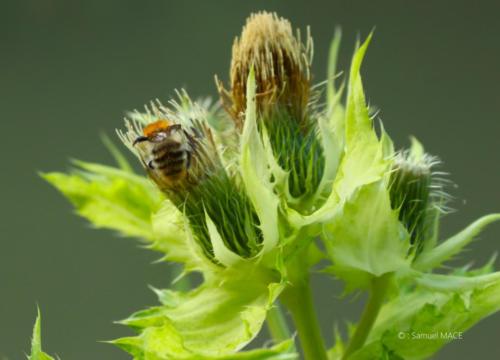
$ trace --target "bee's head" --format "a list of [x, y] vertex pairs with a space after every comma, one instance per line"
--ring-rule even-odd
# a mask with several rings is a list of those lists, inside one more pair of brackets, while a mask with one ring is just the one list
[[180, 128], [180, 124], [173, 124], [169, 121], [165, 119], [159, 119], [154, 122], [147, 125], [143, 130], [143, 135], [139, 136], [134, 140], [133, 145], [147, 141], [155, 143], [160, 142], [166, 138], [172, 131]]

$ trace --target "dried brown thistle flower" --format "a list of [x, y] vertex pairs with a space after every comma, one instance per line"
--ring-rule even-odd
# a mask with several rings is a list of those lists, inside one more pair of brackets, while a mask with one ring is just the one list
[[259, 110], [264, 113], [278, 104], [288, 109], [295, 118], [301, 119], [308, 103], [310, 90], [310, 68], [313, 52], [313, 44], [308, 28], [305, 43], [302, 41], [299, 29], [294, 36], [290, 22], [274, 13], [260, 12], [249, 17], [242, 31], [240, 38], [236, 38], [233, 44], [230, 74], [231, 91], [226, 90], [220, 80], [216, 79], [223, 105], [234, 120], [237, 126], [241, 127], [246, 104], [246, 93], [247, 77], [252, 66], [254, 67], [257, 90], [257, 102]]

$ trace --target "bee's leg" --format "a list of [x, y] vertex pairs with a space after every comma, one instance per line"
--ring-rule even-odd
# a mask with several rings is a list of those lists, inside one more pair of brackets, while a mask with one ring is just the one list
[[150, 168], [152, 170], [156, 169], [155, 168], [153, 164], [153, 160], [150, 160], [147, 164], [148, 168]]
[[144, 136], [140, 136], [138, 137], [134, 140], [133, 145], [134, 146], [138, 143], [143, 142], [149, 140], [148, 137]]

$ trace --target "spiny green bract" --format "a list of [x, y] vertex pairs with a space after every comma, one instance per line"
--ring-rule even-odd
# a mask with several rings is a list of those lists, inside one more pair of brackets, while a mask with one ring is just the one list
[[211, 258], [215, 257], [206, 220], [206, 216], [212, 219], [218, 218], [217, 229], [225, 246], [231, 251], [240, 255], [245, 258], [249, 258], [258, 254], [263, 240], [261, 231], [258, 226], [258, 217], [253, 208], [250, 201], [235, 179], [230, 178], [226, 172], [221, 172], [212, 175], [202, 186], [194, 188], [185, 198], [177, 199], [176, 204], [177, 208], [184, 213], [189, 222], [190, 227], [201, 245], [206, 255]]
[[316, 127], [312, 122], [317, 121], [317, 119], [311, 120], [305, 119], [301, 121], [293, 117], [293, 114], [282, 108], [278, 109], [267, 115], [261, 121], [261, 126], [265, 126], [270, 138], [273, 154], [277, 160], [280, 167], [289, 174], [289, 189], [290, 195], [299, 201], [301, 197], [310, 197], [314, 195], [323, 176], [325, 159]]
[[434, 166], [440, 163], [437, 159], [425, 153], [422, 146], [416, 139], [412, 138], [412, 146], [409, 150], [398, 153], [395, 158], [393, 171], [391, 175], [390, 194], [392, 207], [397, 208], [399, 212], [399, 219], [406, 228], [410, 234], [410, 240], [415, 259], [420, 254], [425, 246], [424, 240], [433, 237], [436, 223], [448, 199], [448, 195], [443, 191], [444, 181], [434, 170]]
[[[355, 50], [347, 82], [347, 93], [343, 102], [343, 92], [335, 87], [333, 75], [327, 83], [327, 104], [305, 107], [305, 116], [298, 116], [286, 102], [302, 96], [282, 97], [274, 106], [271, 97], [260, 103], [256, 89], [266, 87], [256, 83], [255, 68], [249, 68], [245, 94], [238, 93], [238, 107], [244, 107], [244, 114], [226, 113], [189, 100], [185, 95], [169, 109], [159, 106], [129, 126], [129, 132], [120, 136], [133, 151], [134, 137], [140, 136], [142, 127], [163, 116], [172, 116], [183, 128], [201, 128], [214, 145], [203, 150], [221, 166], [201, 176], [195, 186], [178, 196], [161, 191], [145, 178], [134, 173], [115, 148], [121, 169], [77, 161], [74, 172], [48, 174], [44, 177], [73, 202], [79, 213], [97, 226], [111, 228], [125, 235], [140, 238], [165, 255], [166, 260], [184, 264], [184, 274], [197, 271], [203, 275], [203, 284], [186, 292], [170, 290], [158, 291], [161, 305], [134, 314], [122, 322], [136, 330], [139, 335], [115, 340], [116, 344], [138, 359], [287, 359], [296, 357], [291, 340], [263, 349], [240, 352], [259, 333], [269, 311], [280, 297], [309, 276], [310, 268], [323, 258], [329, 262], [324, 271], [345, 282], [346, 291], [367, 290], [382, 276], [390, 282], [378, 315], [363, 343], [350, 354], [353, 359], [386, 358], [423, 358], [431, 355], [450, 339], [439, 340], [427, 346], [396, 337], [399, 332], [427, 332], [451, 329], [462, 332], [484, 317], [500, 309], [500, 274], [490, 269], [481, 272], [453, 271], [448, 274], [437, 274], [432, 272], [458, 253], [488, 224], [500, 219], [499, 214], [483, 217], [448, 240], [438, 242], [439, 210], [440, 198], [430, 196], [430, 179], [421, 179], [416, 190], [412, 187], [415, 180], [402, 177], [392, 142], [383, 128], [377, 136], [365, 97], [359, 71], [372, 35]], [[346, 347], [339, 335], [329, 353], [331, 359], [343, 358]], [[329, 74], [334, 75], [340, 36], [333, 41]], [[423, 157], [423, 148], [414, 144], [412, 155]], [[423, 231], [430, 217], [434, 225], [433, 231]], [[273, 57], [260, 57], [262, 68]], [[230, 116], [237, 116], [239, 121], [231, 126]], [[308, 82], [308, 76], [302, 76], [301, 87]]]

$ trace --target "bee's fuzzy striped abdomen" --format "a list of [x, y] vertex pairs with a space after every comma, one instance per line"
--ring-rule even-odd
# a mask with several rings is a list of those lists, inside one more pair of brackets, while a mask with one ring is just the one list
[[170, 141], [168, 143], [158, 144], [152, 151], [153, 161], [152, 159], [153, 170], [157, 172], [160, 178], [163, 178], [165, 182], [178, 181], [184, 178], [187, 174], [188, 166], [189, 168], [190, 150], [187, 146], [178, 142]]
[[186, 185], [189, 181], [189, 169], [191, 165], [192, 157], [194, 149], [190, 140], [190, 136], [177, 124], [166, 127], [159, 127], [153, 123], [151, 132], [139, 137], [134, 143], [139, 152], [145, 166], [150, 176], [159, 186], [163, 190], [169, 190], [177, 189]]
[[161, 156], [165, 154], [174, 153], [180, 150], [181, 150], [182, 145], [180, 142], [174, 141], [169, 141], [171, 142], [163, 143], [159, 144], [152, 149], [152, 155], [156, 157]]

